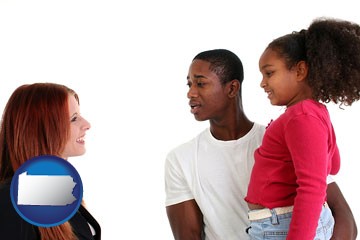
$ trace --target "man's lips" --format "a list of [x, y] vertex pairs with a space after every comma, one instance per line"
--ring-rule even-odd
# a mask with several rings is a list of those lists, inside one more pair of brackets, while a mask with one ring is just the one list
[[191, 108], [191, 113], [194, 113], [192, 114], [196, 113], [201, 106], [201, 104], [197, 102], [191, 101], [190, 100], [189, 105]]

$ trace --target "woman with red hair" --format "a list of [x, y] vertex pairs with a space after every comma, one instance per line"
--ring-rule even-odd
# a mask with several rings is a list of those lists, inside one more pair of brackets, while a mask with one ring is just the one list
[[28, 85], [22, 85], [15, 90], [8, 101], [4, 111], [1, 123], [0, 136], [0, 229], [1, 239], [9, 239], [16, 240], [20, 239], [43, 240], [99, 240], [101, 231], [100, 226], [82, 204], [74, 216], [68, 221], [60, 225], [52, 227], [37, 227], [22, 219], [16, 212], [11, 203], [10, 194], [10, 186], [12, 178], [19, 167], [28, 160], [34, 157], [44, 155], [53, 155], [66, 159], [70, 157], [83, 155], [85, 151], [85, 143], [84, 139], [86, 131], [90, 129], [90, 123], [81, 116], [80, 112], [78, 95], [71, 89], [63, 85], [52, 83], [36, 83]]

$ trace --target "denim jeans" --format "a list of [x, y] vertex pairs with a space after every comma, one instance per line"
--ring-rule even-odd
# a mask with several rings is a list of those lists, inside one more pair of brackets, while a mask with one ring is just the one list
[[[251, 240], [285, 240], [287, 235], [292, 215], [292, 213], [277, 215], [274, 211], [272, 217], [258, 220], [251, 221], [249, 230], [248, 231]], [[329, 240], [332, 235], [334, 224], [334, 219], [331, 212], [330, 208], [324, 206], [321, 213], [317, 228], [316, 233], [314, 240]], [[306, 219], [303, 220], [306, 221]]]

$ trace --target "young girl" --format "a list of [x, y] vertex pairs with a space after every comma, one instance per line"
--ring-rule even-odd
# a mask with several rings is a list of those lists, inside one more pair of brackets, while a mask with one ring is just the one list
[[268, 126], [261, 145], [255, 152], [255, 162], [248, 188], [246, 200], [250, 209], [249, 213], [250, 225], [249, 234], [252, 239], [265, 239], [264, 237], [276, 236], [276, 239], [306, 240], [331, 238], [334, 222], [331, 212], [326, 203], [326, 179], [329, 174], [336, 174], [340, 167], [340, 158], [333, 127], [326, 106], [320, 102], [331, 102], [349, 105], [360, 99], [360, 25], [347, 21], [332, 19], [315, 19], [308, 29], [283, 36], [272, 41], [264, 51], [259, 61], [259, 67], [263, 77], [261, 84], [272, 105], [286, 106], [286, 111]]

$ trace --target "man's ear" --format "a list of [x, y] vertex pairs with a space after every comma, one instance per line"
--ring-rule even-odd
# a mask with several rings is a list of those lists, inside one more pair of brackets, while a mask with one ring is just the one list
[[240, 86], [241, 88], [240, 83], [237, 79], [235, 79], [229, 82], [228, 83], [228, 93], [229, 97], [234, 97], [238, 95], [239, 94]]
[[297, 77], [298, 81], [303, 81], [307, 78], [308, 72], [308, 64], [304, 61], [299, 61], [296, 66], [297, 70]]

